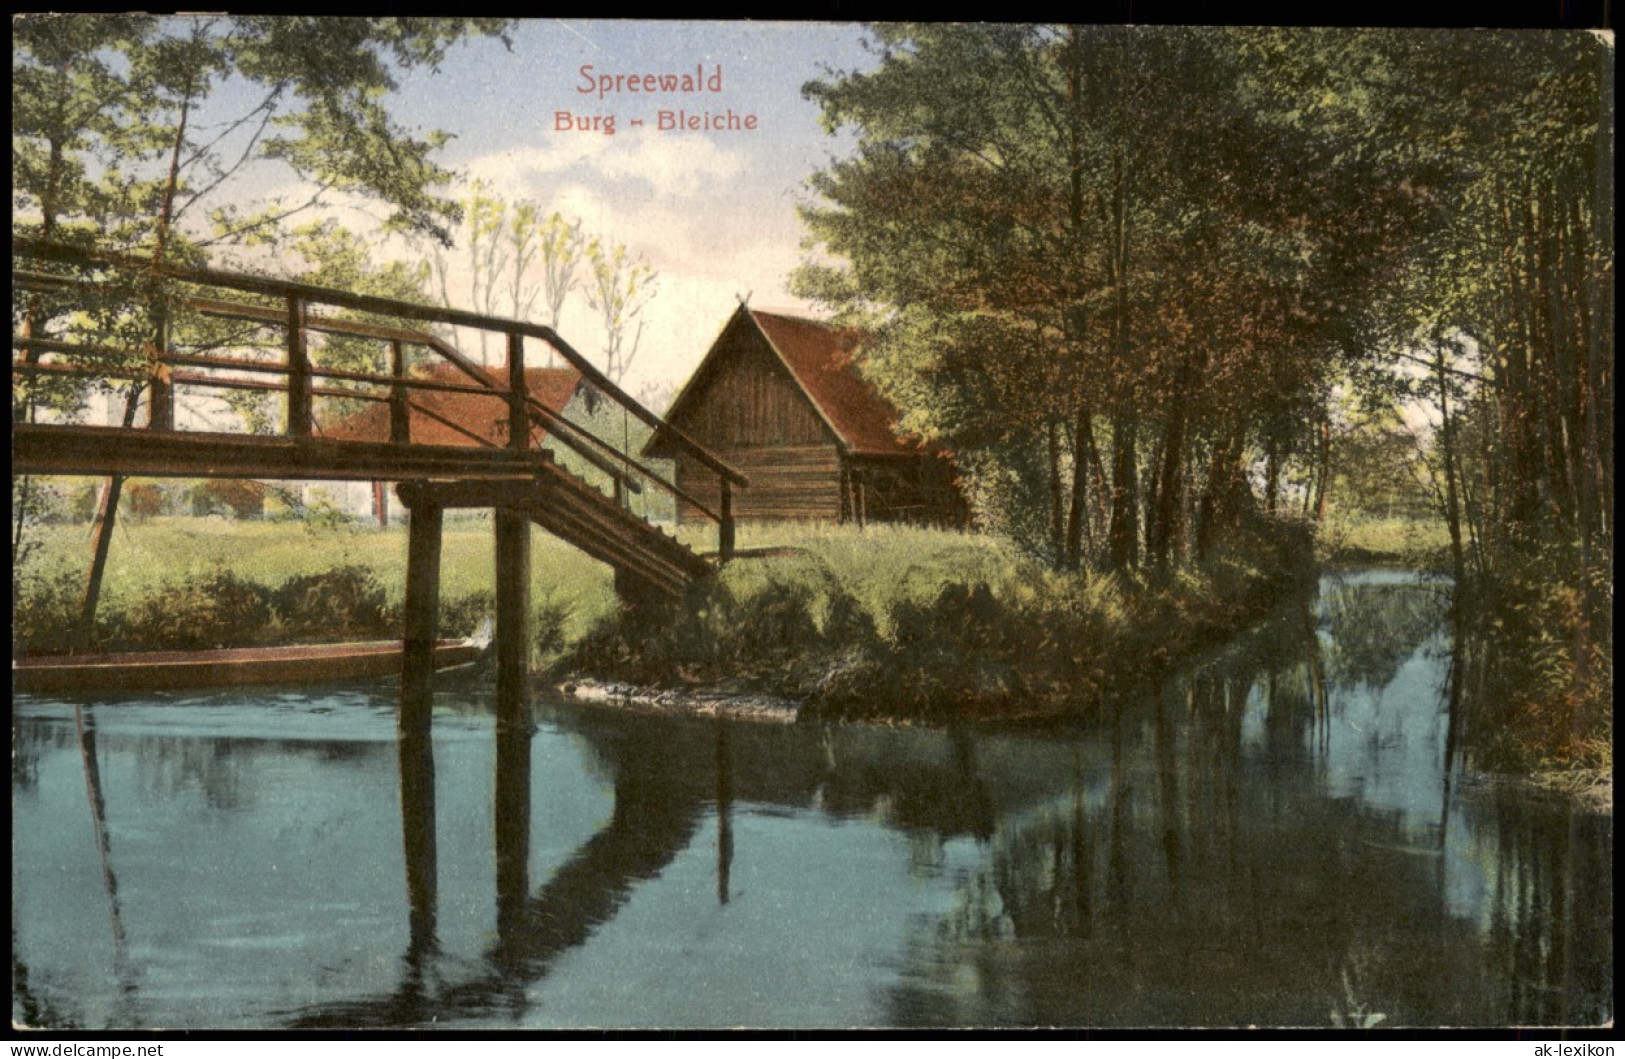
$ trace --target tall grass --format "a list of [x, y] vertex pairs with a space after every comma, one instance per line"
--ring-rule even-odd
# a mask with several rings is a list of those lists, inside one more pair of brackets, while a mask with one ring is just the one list
[[1398, 566], [1418, 569], [1443, 568], [1448, 564], [1449, 537], [1444, 521], [1435, 517], [1379, 516], [1334, 507], [1329, 510], [1327, 520], [1319, 529], [1316, 548], [1318, 559], [1334, 564]]
[[[102, 598], [111, 607], [127, 606], [142, 598], [162, 594], [168, 587], [224, 568], [243, 579], [273, 588], [290, 577], [319, 574], [343, 566], [371, 572], [384, 591], [386, 604], [398, 608], [403, 598], [406, 562], [406, 531], [397, 524], [386, 529], [353, 525], [314, 530], [298, 522], [238, 521], [222, 518], [159, 517], [137, 525], [121, 521], [109, 553]], [[614, 603], [610, 570], [540, 530], [533, 532], [532, 594], [535, 599], [567, 602], [582, 628]], [[443, 538], [441, 584], [442, 603], [494, 592], [494, 542], [489, 518], [447, 516]], [[50, 579], [71, 575], [81, 579], [90, 555], [89, 531], [85, 525], [55, 525], [38, 529], [40, 546], [21, 575]]]
[[[318, 529], [296, 522], [163, 517], [136, 524], [121, 521], [109, 553], [94, 645], [130, 649], [202, 645], [214, 611], [213, 596], [260, 592], [280, 597], [281, 607], [268, 611], [239, 607], [227, 627], [216, 624], [215, 642], [259, 643], [399, 636], [406, 563], [405, 528], [344, 525]], [[38, 544], [25, 569], [14, 571], [14, 647], [18, 650], [63, 650], [72, 642], [91, 544], [86, 526], [68, 524], [39, 527]], [[552, 641], [577, 636], [615, 605], [610, 569], [541, 531], [533, 532], [532, 598], [538, 618], [538, 638]], [[441, 582], [441, 634], [462, 635], [471, 631], [494, 605], [494, 541], [489, 518], [448, 517], [443, 538]], [[177, 624], [167, 632], [160, 626], [166, 614]], [[195, 638], [180, 629], [200, 629]]]

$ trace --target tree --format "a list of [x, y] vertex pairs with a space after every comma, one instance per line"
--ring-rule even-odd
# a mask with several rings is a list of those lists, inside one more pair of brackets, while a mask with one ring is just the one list
[[[587, 245], [586, 253], [590, 274], [586, 292], [589, 304], [599, 313], [604, 331], [604, 374], [619, 386], [636, 356], [641, 340], [642, 322], [639, 318], [653, 296], [658, 275], [641, 256], [633, 256], [624, 244], [608, 244], [594, 237]], [[627, 331], [635, 322], [638, 327], [632, 332], [630, 345], [627, 344]]]
[[[459, 208], [436, 193], [451, 175], [431, 160], [445, 135], [415, 136], [390, 118], [383, 99], [396, 85], [394, 71], [437, 64], [451, 45], [471, 33], [501, 33], [501, 20], [236, 16], [139, 17], [77, 16], [61, 35], [52, 16], [31, 16], [14, 59], [14, 124], [22, 131], [14, 165], [14, 213], [38, 211], [38, 233], [52, 235], [69, 222], [103, 247], [149, 249], [155, 269], [143, 292], [100, 315], [138, 336], [123, 348], [168, 348], [175, 339], [172, 303], [159, 270], [169, 260], [199, 260], [206, 251], [262, 236], [333, 189], [359, 194], [389, 205], [388, 226], [445, 240]], [[260, 204], [252, 211], [226, 199], [221, 190], [249, 165], [279, 163], [318, 189], [302, 202]], [[253, 106], [236, 117], [203, 126], [196, 119], [199, 108], [229, 79], [255, 92]], [[120, 483], [112, 480], [87, 583], [84, 627], [92, 621]], [[148, 415], [159, 428], [172, 425], [161, 370], [153, 370]], [[125, 393], [125, 420], [132, 419], [141, 382]], [[94, 105], [88, 94], [98, 83], [109, 90], [106, 105]], [[31, 309], [30, 330], [41, 334], [49, 317]], [[99, 168], [93, 196], [85, 175]], [[208, 213], [207, 227], [193, 220], [200, 211]]]
[[542, 288], [544, 300], [548, 311], [548, 325], [556, 331], [559, 326], [562, 309], [568, 296], [578, 285], [577, 270], [585, 254], [585, 241], [580, 220], [567, 220], [556, 210], [537, 226], [538, 253], [543, 273]]
[[[504, 273], [510, 273], [514, 285], [522, 285], [524, 264], [504, 237], [509, 230], [510, 203], [487, 192], [487, 185], [476, 180], [462, 202], [463, 222], [449, 241], [430, 240], [428, 267], [442, 303], [449, 307], [467, 308], [489, 316], [498, 315], [499, 298], [505, 286]], [[489, 363], [490, 334], [482, 329], [476, 331], [481, 363]], [[459, 248], [463, 251], [464, 259], [460, 264], [452, 253]]]
[[[511, 201], [489, 193], [484, 182], [475, 181], [465, 202], [464, 222], [455, 234], [464, 254], [461, 261], [445, 248], [431, 243], [425, 265], [440, 302], [449, 307], [474, 307], [477, 311], [529, 321], [537, 320], [537, 299], [541, 299], [545, 323], [557, 331], [566, 300], [579, 285], [577, 270], [586, 255], [586, 241], [580, 220], [568, 220], [556, 211], [544, 214], [543, 206], [531, 200]], [[488, 358], [489, 334], [479, 332], [481, 361]]]
[[804, 89], [823, 107], [826, 125], [856, 130], [856, 150], [813, 178], [822, 201], [803, 211], [814, 239], [836, 262], [802, 269], [798, 288], [878, 335], [864, 363], [872, 378], [910, 410], [904, 424], [945, 439], [1012, 502], [1046, 512], [995, 511], [995, 521], [1047, 529], [1031, 544], [1058, 566], [1077, 566], [1091, 553], [1112, 568], [1168, 564], [1211, 549], [1255, 508], [1247, 465], [1256, 446], [1271, 452], [1266, 477], [1275, 484], [1304, 424], [1315, 424], [1341, 357], [1364, 357], [1374, 326], [1366, 297], [1401, 265], [1427, 208], [1428, 172], [1402, 155], [1374, 157], [1361, 150], [1359, 112], [1331, 122], [1303, 115], [1301, 81], [1319, 82], [1318, 100], [1358, 74], [1358, 61], [1339, 59], [1348, 41], [1308, 40], [1314, 59], [1291, 66], [1265, 61], [1283, 42], [1267, 32], [1148, 28], [931, 25], [872, 29], [882, 63], [870, 73], [833, 75]]

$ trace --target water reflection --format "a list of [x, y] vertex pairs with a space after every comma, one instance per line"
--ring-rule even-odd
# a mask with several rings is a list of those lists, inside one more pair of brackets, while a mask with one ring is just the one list
[[[465, 691], [436, 698], [432, 742], [407, 750], [388, 697], [141, 700], [97, 706], [88, 756], [69, 704], [23, 700], [14, 712], [13, 1017], [36, 1026], [283, 1026], [1418, 1025], [1590, 1024], [1611, 1018], [1611, 820], [1476, 785], [1447, 785], [1451, 659], [1432, 588], [1379, 577], [1336, 582], [1140, 701], [1123, 702], [1099, 723], [1034, 735], [766, 725], [647, 716], [538, 702], [529, 725], [496, 725], [489, 697]], [[102, 799], [107, 883], [94, 831], [83, 825], [91, 761]], [[122, 940], [107, 925], [114, 875]], [[433, 752], [427, 775], [408, 776], [424, 745]], [[130, 974], [109, 974], [122, 947]]]
[[[961, 910], [913, 945], [909, 980], [894, 993], [895, 1021], [963, 1022], [989, 1016], [989, 978], [1020, 983], [990, 1015], [1000, 1023], [1082, 1025], [1326, 1025], [1593, 1024], [1611, 1018], [1611, 930], [1592, 930], [1572, 917], [1577, 877], [1588, 913], [1610, 919], [1611, 874], [1592, 863], [1612, 849], [1611, 820], [1489, 795], [1447, 801], [1441, 762], [1446, 734], [1437, 597], [1423, 585], [1331, 585], [1315, 615], [1291, 614], [1190, 673], [1140, 713], [1125, 709], [1113, 727], [1110, 780], [1091, 789], [1080, 777], [1072, 792], [997, 834], [989, 866], [960, 886]], [[1311, 619], [1328, 637], [1324, 649], [1281, 654]], [[1372, 644], [1366, 625], [1380, 626], [1407, 650]], [[1493, 865], [1488, 877], [1463, 885], [1463, 854], [1470, 849], [1474, 875]], [[1123, 726], [1149, 727], [1150, 739], [1125, 740]]]

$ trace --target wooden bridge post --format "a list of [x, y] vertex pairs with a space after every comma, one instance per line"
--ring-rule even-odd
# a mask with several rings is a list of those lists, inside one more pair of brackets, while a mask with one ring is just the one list
[[398, 731], [401, 801], [407, 890], [413, 941], [433, 938], [437, 897], [437, 864], [434, 761], [432, 741], [433, 654], [437, 634], [442, 525], [442, 508], [424, 498], [409, 502], [408, 560], [404, 607], [404, 649]]
[[523, 344], [523, 336], [517, 332], [510, 332], [507, 336], [509, 407], [509, 448], [517, 450], [523, 450], [529, 447], [529, 415]]
[[406, 372], [406, 360], [403, 341], [396, 339], [391, 341], [390, 350], [391, 376], [396, 381], [392, 384], [389, 399], [390, 421], [390, 442], [396, 444], [408, 444], [410, 440], [410, 419], [408, 390], [404, 383]]
[[496, 867], [499, 931], [505, 932], [518, 925], [527, 899], [530, 825], [530, 764], [532, 729], [527, 691], [529, 647], [530, 543], [529, 519], [520, 511], [499, 506], [495, 511], [496, 587], [496, 661], [497, 665], [495, 815]]
[[732, 509], [732, 484], [725, 476], [720, 479], [719, 559], [724, 563], [732, 559], [735, 548], [735, 525]]
[[288, 381], [286, 434], [291, 437], [310, 438], [312, 431], [312, 386], [303, 300], [291, 294], [287, 299], [287, 361]]

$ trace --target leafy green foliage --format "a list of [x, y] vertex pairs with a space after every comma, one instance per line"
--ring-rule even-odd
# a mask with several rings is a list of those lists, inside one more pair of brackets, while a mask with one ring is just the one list
[[1600, 557], [1584, 565], [1571, 546], [1521, 543], [1516, 556], [1498, 556], [1496, 578], [1472, 580], [1460, 594], [1457, 617], [1462, 710], [1468, 741], [1482, 767], [1495, 771], [1525, 772], [1545, 769], [1610, 768], [1613, 731], [1612, 604], [1611, 563]]
[[222, 569], [201, 577], [170, 585], [162, 592], [141, 599], [108, 622], [114, 630], [109, 646], [114, 649], [142, 648], [164, 650], [198, 649], [264, 642], [273, 622], [273, 593], [264, 586]]
[[399, 626], [399, 617], [387, 607], [385, 590], [370, 570], [352, 565], [343, 565], [320, 573], [290, 577], [273, 591], [270, 601], [284, 635], [300, 640], [317, 638], [340, 640], [392, 637]]
[[123, 492], [123, 502], [127, 504], [130, 517], [137, 521], [145, 521], [163, 513], [166, 505], [166, 497], [163, 490], [157, 484], [137, 482], [129, 485]]
[[872, 31], [883, 63], [873, 72], [841, 75], [807, 85], [831, 128], [852, 128], [858, 147], [813, 179], [822, 201], [804, 211], [813, 238], [835, 261], [805, 267], [799, 287], [878, 335], [863, 362], [870, 377], [908, 412], [904, 425], [947, 442], [969, 467], [982, 512], [1058, 566], [1076, 566], [1090, 554], [1117, 567], [1134, 565], [1142, 546], [1157, 566], [1196, 552], [1244, 507], [1246, 443], [1269, 443], [1271, 488], [1298, 430], [1313, 423], [1342, 356], [1374, 335], [1370, 293], [1397, 270], [1428, 212], [1436, 175], [1410, 155], [1361, 151], [1372, 125], [1393, 131], [1355, 60], [1383, 54], [1380, 37], [1291, 39], [1313, 58], [1288, 63], [1282, 39], [1264, 31], [1083, 27], [907, 25]]
[[54, 653], [67, 650], [73, 646], [83, 592], [81, 575], [75, 570], [40, 571], [32, 566], [15, 571], [12, 587], [13, 606], [12, 641], [14, 652]]
[[233, 479], [209, 479], [198, 483], [190, 492], [192, 515], [227, 514], [238, 519], [259, 517], [264, 514], [267, 491], [263, 483], [251, 480]]

